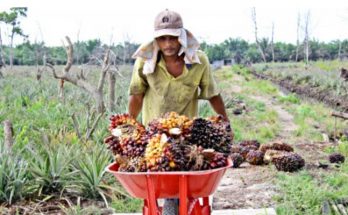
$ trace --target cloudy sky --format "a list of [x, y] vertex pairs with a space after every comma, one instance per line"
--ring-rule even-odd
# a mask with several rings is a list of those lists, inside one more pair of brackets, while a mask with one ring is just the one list
[[[157, 13], [167, 8], [179, 12], [182, 16], [185, 28], [189, 29], [200, 41], [206, 41], [210, 43], [219, 43], [230, 37], [234, 38], [239, 37], [250, 41], [254, 41], [253, 27], [251, 19], [251, 8], [255, 6], [259, 31], [259, 37], [271, 37], [272, 23], [274, 23], [275, 29], [274, 40], [295, 43], [296, 39], [297, 15], [301, 14], [302, 19], [309, 10], [310, 12], [310, 36], [321, 41], [329, 41], [337, 39], [348, 39], [348, 0], [342, 0], [250, 0], [218, 0], [214, 1], [208, 0], [203, 1], [193, 0], [150, 0], [146, 1], [141, 0], [57, 0], [0, 0], [0, 11], [8, 11], [10, 7], [21, 6], [28, 7], [28, 17], [22, 20], [22, 26], [25, 33], [29, 35], [31, 41], [43, 41], [47, 44], [60, 46], [65, 35], [69, 36], [74, 41], [98, 38], [107, 44], [128, 41], [140, 43], [151, 39], [154, 19]], [[1, 29], [4, 43], [9, 42], [5, 36], [6, 30], [3, 25]]]

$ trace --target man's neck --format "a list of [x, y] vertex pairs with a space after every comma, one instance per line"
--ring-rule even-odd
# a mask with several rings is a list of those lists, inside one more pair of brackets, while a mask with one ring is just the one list
[[183, 57], [181, 56], [176, 55], [172, 56], [166, 56], [162, 55], [164, 60], [166, 63], [167, 64], [175, 64], [180, 62], [183, 61]]

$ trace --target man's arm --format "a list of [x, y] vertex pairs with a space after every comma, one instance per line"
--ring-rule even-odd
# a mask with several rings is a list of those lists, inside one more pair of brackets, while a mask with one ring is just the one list
[[229, 121], [228, 117], [226, 112], [224, 103], [220, 95], [216, 95], [218, 96], [215, 96], [209, 99], [209, 101], [212, 107], [216, 113], [221, 115], [227, 120], [225, 121]]
[[142, 108], [143, 102], [143, 100], [144, 94], [138, 94], [134, 95], [131, 95], [129, 96], [128, 111], [130, 115], [131, 116], [135, 119], [137, 118]]
[[[209, 99], [209, 101], [211, 105], [216, 113], [222, 115], [229, 124], [230, 122], [230, 121], [227, 115], [224, 103], [222, 97], [221, 98], [220, 94]], [[230, 129], [229, 133], [232, 141], [234, 138], [234, 133], [230, 126], [229, 128]]]

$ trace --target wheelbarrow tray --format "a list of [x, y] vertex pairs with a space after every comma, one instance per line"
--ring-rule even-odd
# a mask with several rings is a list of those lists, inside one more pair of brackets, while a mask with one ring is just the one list
[[129, 193], [132, 197], [146, 199], [150, 196], [154, 196], [156, 198], [178, 198], [181, 190], [184, 188], [188, 198], [193, 198], [206, 197], [214, 193], [221, 179], [228, 168], [232, 166], [232, 162], [229, 158], [226, 166], [220, 168], [202, 171], [187, 171], [165, 172], [118, 172], [118, 163], [111, 163], [106, 169], [106, 171], [112, 173]]

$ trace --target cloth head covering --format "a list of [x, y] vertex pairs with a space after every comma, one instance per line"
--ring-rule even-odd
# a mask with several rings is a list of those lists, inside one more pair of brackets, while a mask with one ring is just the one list
[[193, 34], [184, 28], [181, 16], [177, 13], [173, 11], [166, 9], [157, 15], [155, 19], [154, 32], [154, 38], [152, 41], [142, 44], [132, 56], [134, 58], [143, 58], [145, 62], [144, 64], [143, 73], [146, 74], [150, 74], [154, 72], [156, 66], [158, 54], [160, 50], [155, 38], [166, 35], [174, 36], [178, 37], [178, 40], [181, 45], [178, 56], [185, 54], [184, 60], [186, 64], [201, 63], [197, 55], [197, 51], [199, 47], [199, 43], [197, 39], [193, 35]]

